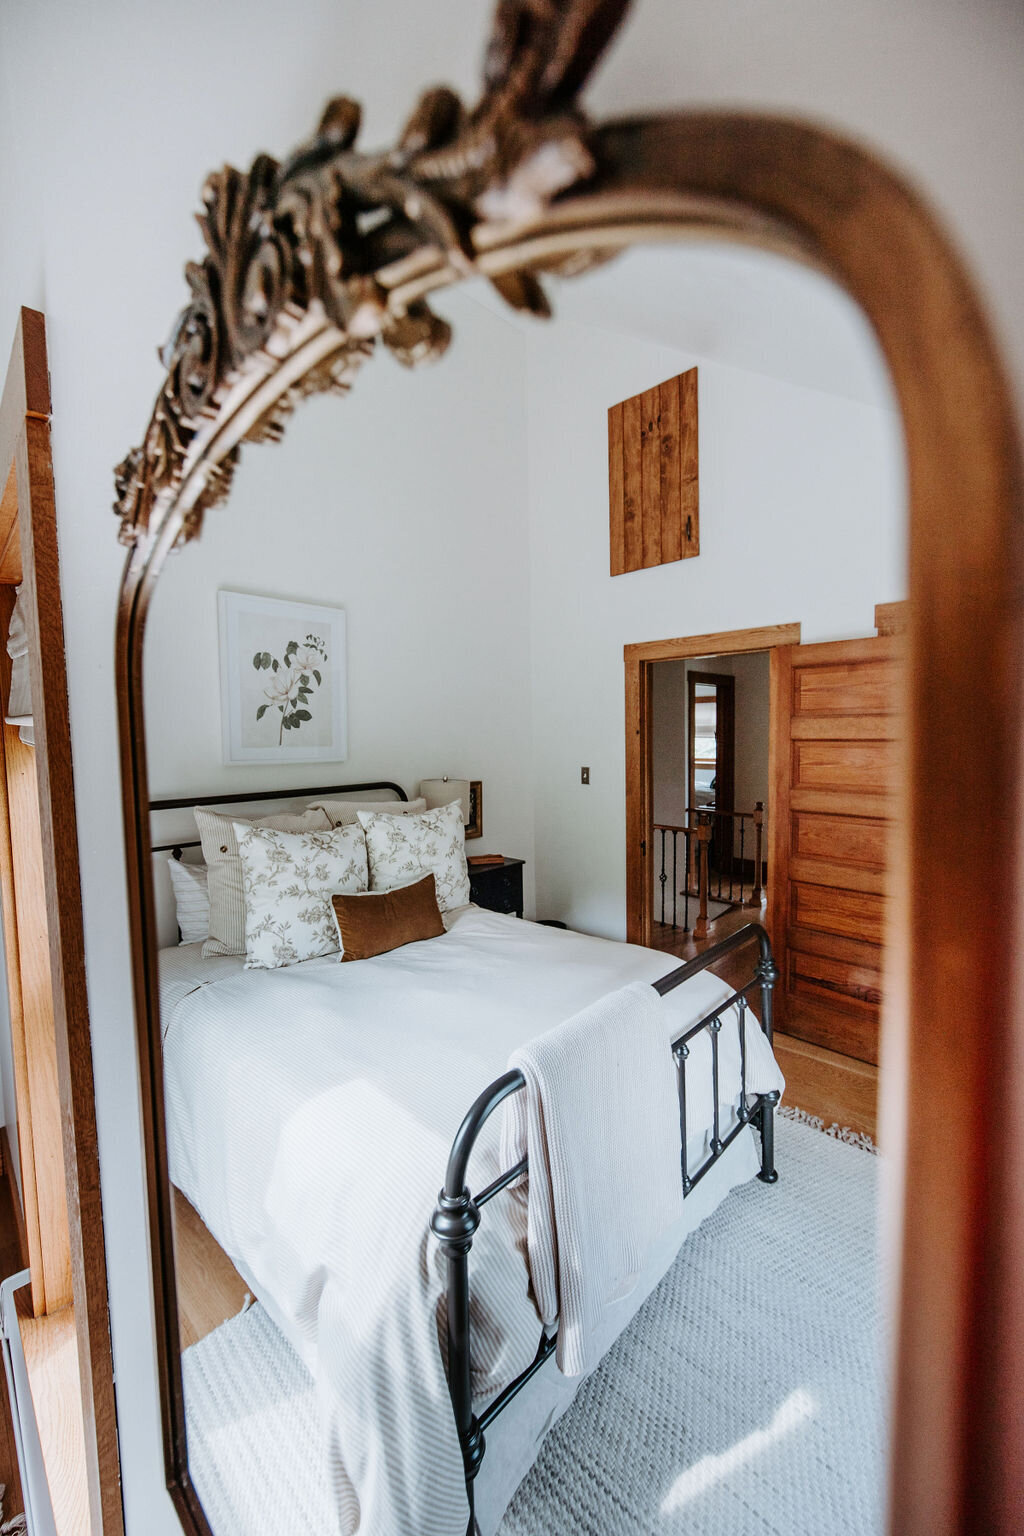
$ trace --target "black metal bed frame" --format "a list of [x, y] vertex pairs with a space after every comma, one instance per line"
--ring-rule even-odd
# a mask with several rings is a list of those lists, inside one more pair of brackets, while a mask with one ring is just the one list
[[[757, 1178], [770, 1185], [778, 1181], [774, 1163], [774, 1112], [779, 1093], [755, 1095], [749, 1104], [746, 1088], [746, 994], [761, 989], [761, 1029], [772, 1043], [772, 993], [778, 974], [767, 933], [760, 924], [750, 923], [652, 984], [661, 997], [754, 939], [760, 950], [752, 979], [671, 1043], [677, 1067], [680, 1114], [682, 1184], [684, 1199], [747, 1126], [756, 1122], [761, 1136], [762, 1166]], [[486, 1450], [485, 1431], [557, 1349], [557, 1333], [542, 1334], [534, 1360], [477, 1417], [472, 1407], [469, 1258], [482, 1207], [529, 1170], [526, 1157], [473, 1197], [465, 1184], [469, 1159], [484, 1123], [505, 1099], [526, 1086], [522, 1074], [516, 1069], [501, 1075], [477, 1098], [456, 1134], [447, 1164], [445, 1182], [429, 1225], [445, 1251], [447, 1274], [448, 1379], [453, 1411], [463, 1456], [469, 1511], [468, 1536], [474, 1532], [474, 1482]], [[691, 1175], [688, 1167], [686, 1125], [686, 1067], [692, 1039], [704, 1029], [710, 1034], [713, 1099], [713, 1126], [709, 1155]], [[390, 790], [400, 802], [409, 800], [404, 788], [391, 780], [365, 783], [264, 790], [156, 800], [149, 803], [150, 813], [180, 809], [381, 790]], [[737, 1125], [721, 1137], [719, 1094], [719, 1039], [724, 1015], [734, 1006], [738, 1009], [740, 1053], [740, 1107]], [[151, 846], [151, 853], [170, 852], [179, 859], [185, 847], [199, 846], [198, 840]]]
[[[391, 790], [398, 801], [407, 802], [409, 797], [400, 785], [392, 781], [373, 781], [362, 783], [252, 791], [244, 791], [234, 795], [229, 792], [211, 795], [161, 799], [149, 802], [148, 808], [150, 813], [210, 806], [230, 806], [272, 800], [300, 799], [314, 797], [326, 798], [332, 795], [381, 790]], [[198, 838], [191, 840], [180, 840], [170, 843], [150, 846], [150, 853], [169, 852], [176, 858], [180, 859], [183, 849], [202, 846]], [[382, 806], [390, 803], [382, 800]]]
[[[671, 1049], [677, 1065], [683, 1194], [685, 1199], [747, 1126], [756, 1122], [761, 1137], [761, 1169], [757, 1177], [768, 1185], [778, 1182], [774, 1162], [774, 1112], [779, 1092], [755, 1095], [749, 1104], [746, 1088], [746, 1027], [747, 993], [761, 989], [761, 1028], [771, 1044], [773, 988], [778, 976], [767, 933], [760, 924], [750, 923], [651, 985], [663, 996], [755, 938], [760, 951], [752, 979], [673, 1041]], [[486, 1450], [485, 1431], [555, 1351], [558, 1333], [542, 1333], [535, 1358], [478, 1416], [473, 1412], [469, 1256], [481, 1220], [480, 1209], [529, 1170], [526, 1157], [473, 1197], [465, 1184], [469, 1160], [483, 1125], [503, 1101], [526, 1086], [522, 1073], [513, 1069], [492, 1082], [475, 1101], [456, 1134], [448, 1160], [445, 1182], [429, 1225], [445, 1251], [447, 1274], [447, 1325], [449, 1390], [463, 1457], [469, 1512], [468, 1536], [473, 1536], [475, 1521], [474, 1483]], [[705, 1029], [710, 1035], [713, 1100], [713, 1124], [709, 1155], [692, 1174], [688, 1168], [686, 1118], [686, 1067], [692, 1039]], [[739, 1110], [737, 1124], [722, 1138], [719, 1099], [719, 1039], [724, 1015], [734, 1006], [738, 1011], [740, 1054]]]

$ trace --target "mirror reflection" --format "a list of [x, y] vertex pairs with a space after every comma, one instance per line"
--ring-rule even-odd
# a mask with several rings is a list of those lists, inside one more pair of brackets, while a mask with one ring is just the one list
[[[518, 316], [476, 285], [436, 301], [455, 329], [452, 350], [428, 373], [374, 357], [348, 398], [306, 401], [277, 446], [245, 449], [230, 500], [162, 576], [147, 629], [145, 672], [169, 1168], [174, 1190], [178, 1315], [191, 1473], [215, 1536], [292, 1532], [396, 1536], [600, 1532], [760, 1531], [760, 1509], [785, 1531], [880, 1530], [884, 1470], [875, 1230], [878, 1033], [900, 638], [876, 633], [874, 608], [905, 596], [900, 430], [881, 361], [862, 316], [823, 278], [760, 252], [705, 246], [637, 250], [555, 289], [553, 325]], [[641, 700], [639, 757], [624, 736], [623, 649], [643, 643]], [[478, 1095], [510, 1073], [462, 1149], [449, 1165], [453, 1138]], [[623, 852], [629, 796], [645, 805], [643, 834]]]

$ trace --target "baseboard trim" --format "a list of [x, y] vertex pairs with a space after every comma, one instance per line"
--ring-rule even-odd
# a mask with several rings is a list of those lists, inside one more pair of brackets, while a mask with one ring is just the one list
[[775, 1052], [786, 1081], [785, 1102], [821, 1119], [826, 1125], [837, 1124], [865, 1134], [877, 1143], [878, 1068], [870, 1064], [812, 1044], [777, 1031], [774, 1037]]

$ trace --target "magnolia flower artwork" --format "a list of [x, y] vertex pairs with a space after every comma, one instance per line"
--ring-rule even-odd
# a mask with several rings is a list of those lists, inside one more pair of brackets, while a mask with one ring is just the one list
[[346, 642], [344, 610], [223, 591], [219, 595], [224, 761], [231, 764], [279, 761], [342, 761], [346, 755]]
[[270, 651], [258, 651], [253, 658], [253, 666], [257, 671], [268, 669], [273, 674], [263, 691], [267, 702], [259, 704], [256, 713], [257, 724], [273, 708], [280, 714], [280, 731], [277, 745], [283, 745], [285, 730], [300, 729], [303, 723], [312, 721], [313, 717], [310, 707], [314, 692], [321, 687], [323, 679], [322, 669], [329, 656], [321, 636], [309, 634], [302, 645], [292, 638], [285, 647], [283, 661], [271, 656]]

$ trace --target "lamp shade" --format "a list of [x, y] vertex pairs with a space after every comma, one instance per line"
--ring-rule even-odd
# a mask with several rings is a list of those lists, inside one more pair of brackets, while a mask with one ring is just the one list
[[464, 825], [468, 825], [470, 818], [470, 781], [463, 779], [445, 776], [420, 781], [419, 792], [426, 802], [427, 808], [431, 809], [447, 805], [457, 800], [461, 802]]

